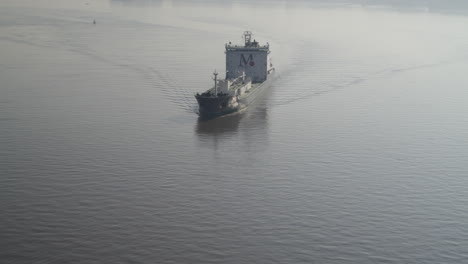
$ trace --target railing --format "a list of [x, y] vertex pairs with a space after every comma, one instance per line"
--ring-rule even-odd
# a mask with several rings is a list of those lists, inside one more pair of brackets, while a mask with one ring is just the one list
[[247, 46], [239, 45], [225, 44], [226, 50], [243, 49], [264, 49], [268, 50], [269, 48], [269, 44], [263, 45], [264, 46], [259, 45], [253, 46]]

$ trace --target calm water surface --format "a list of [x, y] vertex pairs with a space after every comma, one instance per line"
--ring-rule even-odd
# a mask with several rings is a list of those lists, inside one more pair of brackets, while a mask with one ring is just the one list
[[[0, 263], [466, 263], [468, 259], [468, 65], [468, 5], [460, 1], [416, 1], [410, 5], [388, 1], [272, 1], [123, 1], [19, 1], [5, 0], [0, 5], [0, 258]], [[229, 41], [240, 42], [243, 30], [253, 30], [256, 40], [270, 43], [279, 78], [258, 103], [241, 113], [209, 121], [198, 119], [194, 94], [210, 87], [212, 70], [224, 71], [224, 44]]]

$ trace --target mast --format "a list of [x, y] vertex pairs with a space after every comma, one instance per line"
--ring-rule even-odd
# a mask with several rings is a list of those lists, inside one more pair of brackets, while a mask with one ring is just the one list
[[218, 72], [217, 74], [216, 69], [213, 74], [215, 76], [212, 78], [214, 81], [215, 97], [217, 97], [217, 78]]

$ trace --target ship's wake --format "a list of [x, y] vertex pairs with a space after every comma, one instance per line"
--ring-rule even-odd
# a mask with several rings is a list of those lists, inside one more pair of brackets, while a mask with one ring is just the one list
[[367, 81], [380, 78], [387, 78], [393, 75], [411, 71], [453, 63], [462, 60], [459, 58], [428, 62], [423, 63], [419, 62], [399, 62], [383, 67], [382, 63], [369, 61], [365, 62], [359, 61], [359, 58], [342, 57], [330, 48], [313, 48], [313, 43], [304, 43], [296, 46], [295, 53], [291, 55], [290, 59], [285, 61], [277, 67], [276, 79], [272, 83], [273, 96], [269, 99], [269, 107], [281, 106], [309, 99], [313, 97], [322, 95], [353, 87]]

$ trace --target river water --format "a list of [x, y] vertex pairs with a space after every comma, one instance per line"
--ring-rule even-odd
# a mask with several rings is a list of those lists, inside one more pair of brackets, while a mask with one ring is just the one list
[[[54, 0], [22, 1], [4, 0], [0, 5], [0, 263], [466, 263], [468, 259], [468, 62], [468, 5], [461, 1], [383, 1], [244, 1]], [[224, 70], [224, 43], [240, 41], [243, 30], [251, 30], [259, 43], [270, 42], [277, 78], [263, 98], [242, 113], [207, 121], [198, 119], [194, 93], [204, 91], [212, 84], [211, 72]]]

